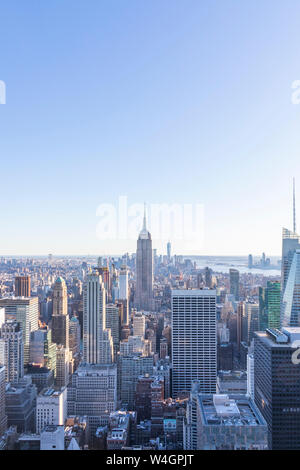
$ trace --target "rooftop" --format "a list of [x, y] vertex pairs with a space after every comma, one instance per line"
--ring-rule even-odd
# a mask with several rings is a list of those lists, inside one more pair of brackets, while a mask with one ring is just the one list
[[294, 341], [300, 341], [300, 327], [285, 327], [280, 330], [274, 329], [268, 329], [265, 331], [255, 332], [256, 337], [260, 339], [271, 348], [271, 347], [282, 348], [294, 348], [298, 346], [293, 346]]
[[251, 399], [245, 395], [218, 395], [198, 394], [198, 400], [201, 413], [202, 423], [205, 425], [228, 426], [250, 426], [267, 425], [259, 411]]

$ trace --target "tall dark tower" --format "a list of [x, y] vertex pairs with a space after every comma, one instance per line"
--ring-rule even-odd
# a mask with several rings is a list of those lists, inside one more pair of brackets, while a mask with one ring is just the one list
[[51, 322], [52, 332], [52, 341], [58, 345], [61, 345], [68, 349], [69, 345], [69, 321], [67, 301], [67, 289], [65, 281], [60, 277], [58, 277], [54, 285], [53, 292], [53, 313]]
[[30, 297], [31, 293], [30, 280], [30, 276], [16, 276], [15, 279], [15, 296], [18, 297]]
[[146, 227], [146, 210], [144, 213], [143, 227], [141, 231], [137, 242], [136, 265], [136, 282], [135, 303], [135, 307], [140, 310], [144, 310], [149, 311], [153, 310], [154, 303], [153, 296], [153, 257], [151, 236]]
[[293, 179], [293, 232], [283, 227], [282, 246], [282, 257], [281, 278], [281, 282], [282, 296], [284, 293], [288, 277], [295, 251], [300, 249], [300, 236], [296, 232], [296, 216], [295, 193], [295, 179]]

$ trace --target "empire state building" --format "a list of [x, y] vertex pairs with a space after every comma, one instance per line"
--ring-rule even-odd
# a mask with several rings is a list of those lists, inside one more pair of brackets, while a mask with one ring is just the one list
[[137, 241], [136, 264], [136, 282], [135, 303], [135, 307], [140, 310], [152, 311], [154, 306], [153, 293], [153, 258], [151, 234], [148, 231], [146, 227], [146, 214], [144, 213], [143, 227], [140, 233]]

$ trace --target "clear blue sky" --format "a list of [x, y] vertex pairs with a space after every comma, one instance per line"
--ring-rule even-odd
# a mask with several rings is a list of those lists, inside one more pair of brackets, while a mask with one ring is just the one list
[[[0, 255], [32, 254], [118, 253], [135, 250], [135, 243], [122, 241], [103, 242], [96, 238], [96, 207], [102, 203], [117, 203], [119, 195], [127, 195], [129, 203], [203, 203], [205, 208], [204, 245], [189, 247], [200, 254], [281, 254], [281, 226], [292, 226], [291, 193], [292, 176], [298, 180], [299, 227], [300, 221], [300, 107], [291, 103], [291, 83], [300, 78], [300, 2], [296, 0], [56, 0], [7, 0], [1, 2], [0, 55], [0, 77], [7, 85], [7, 104], [0, 106], [1, 208]], [[180, 254], [183, 248], [178, 241], [173, 250]], [[153, 245], [161, 252], [161, 244], [156, 240]]]

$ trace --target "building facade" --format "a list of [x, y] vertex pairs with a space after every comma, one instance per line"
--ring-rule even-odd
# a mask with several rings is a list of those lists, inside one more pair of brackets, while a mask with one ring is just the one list
[[172, 290], [172, 361], [173, 365], [172, 378], [172, 393], [173, 397], [177, 397], [181, 393], [190, 393], [193, 380], [199, 380], [203, 392], [211, 393], [215, 393], [216, 389], [217, 371], [217, 342], [216, 319], [216, 291], [207, 289], [201, 290]]
[[255, 402], [266, 421], [268, 426], [268, 445], [270, 450], [300, 450], [300, 366], [294, 358], [295, 353], [297, 358], [297, 349], [299, 348], [300, 334], [300, 328], [282, 328], [282, 330], [269, 329], [264, 332], [256, 332], [254, 342], [254, 386]]

